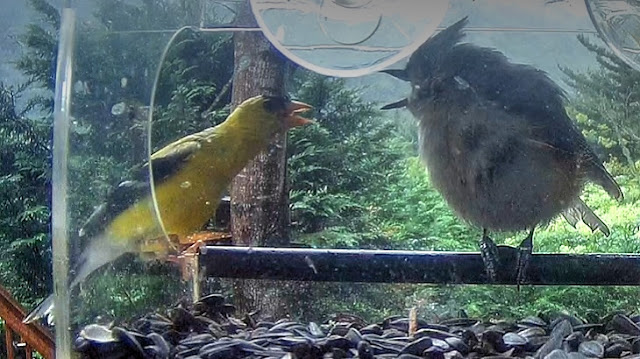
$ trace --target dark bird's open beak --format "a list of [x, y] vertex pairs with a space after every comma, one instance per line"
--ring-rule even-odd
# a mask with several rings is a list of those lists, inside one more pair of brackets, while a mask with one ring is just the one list
[[399, 101], [385, 105], [386, 106], [381, 107], [381, 110], [386, 110], [400, 108], [406, 107], [408, 104], [408, 99], [406, 98]]
[[305, 103], [296, 101], [290, 101], [287, 106], [286, 111], [285, 124], [288, 129], [291, 128], [306, 125], [314, 122], [314, 121], [297, 115], [312, 109], [313, 107]]

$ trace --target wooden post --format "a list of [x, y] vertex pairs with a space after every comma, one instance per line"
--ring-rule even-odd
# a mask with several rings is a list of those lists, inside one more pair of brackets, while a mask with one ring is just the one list
[[[0, 316], [5, 322], [5, 327], [11, 338], [7, 337], [7, 346], [10, 338], [13, 342], [13, 332], [17, 333], [21, 338], [45, 358], [49, 359], [54, 357], [55, 348], [53, 335], [47, 329], [36, 323], [26, 324], [22, 322], [26, 315], [24, 310], [16, 300], [11, 295], [6, 289], [0, 286]], [[13, 345], [6, 350], [13, 352]]]
[[7, 326], [5, 328], [5, 337], [7, 352], [7, 358], [10, 359], [14, 359], [15, 357], [15, 353], [13, 343], [13, 333], [11, 328]]
[[[286, 135], [283, 131], [277, 135], [268, 148], [251, 161], [232, 183], [231, 198], [231, 231], [234, 242], [239, 245], [254, 246], [279, 246], [287, 243], [289, 236], [289, 213], [288, 190], [286, 183]], [[275, 51], [261, 32], [239, 32], [234, 35], [234, 78], [232, 94], [232, 104], [236, 106], [246, 99], [258, 95], [284, 95], [284, 74], [285, 60], [283, 56]], [[244, 312], [260, 309], [262, 313], [275, 316], [281, 315], [282, 307], [278, 299], [281, 295], [279, 289], [256, 281], [245, 280], [234, 283], [234, 302], [240, 311]], [[255, 19], [246, 1], [238, 11], [237, 24], [243, 26], [256, 26]]]

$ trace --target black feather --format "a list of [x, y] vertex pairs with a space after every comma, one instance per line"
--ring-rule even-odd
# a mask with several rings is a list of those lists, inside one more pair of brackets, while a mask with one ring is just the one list
[[281, 96], [270, 96], [264, 95], [263, 97], [265, 98], [264, 105], [265, 110], [271, 113], [276, 113], [281, 112], [286, 110], [286, 108], [290, 101], [289, 97]]
[[419, 83], [426, 78], [432, 76], [437, 66], [443, 62], [443, 59], [449, 57], [449, 51], [461, 40], [464, 35], [462, 28], [468, 23], [468, 18], [465, 17], [454, 24], [430, 38], [423, 44], [411, 55], [406, 67], [406, 74], [409, 80], [412, 84]]
[[382, 108], [381, 106], [381, 110], [386, 110], [400, 108], [406, 107], [408, 103], [408, 99], [406, 98], [403, 99], [396, 102], [385, 105]]
[[[132, 174], [131, 179], [123, 181], [114, 188], [107, 195], [104, 203], [97, 207], [87, 220], [80, 231], [79, 236], [89, 239], [103, 231], [108, 224], [120, 214], [138, 201], [150, 195], [149, 172], [148, 162], [143, 165], [136, 167], [132, 170]], [[181, 146], [166, 156], [154, 158], [151, 162], [151, 166], [153, 173], [154, 183], [155, 187], [161, 184], [181, 169], [191, 156], [198, 149], [198, 145], [195, 141], [192, 145]]]

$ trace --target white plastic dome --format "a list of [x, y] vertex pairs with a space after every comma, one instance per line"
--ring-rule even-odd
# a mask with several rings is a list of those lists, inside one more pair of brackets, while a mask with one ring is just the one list
[[365, 75], [382, 69], [409, 55], [421, 44], [432, 35], [443, 18], [449, 6], [449, 1], [433, 0], [399, 0], [395, 1], [375, 0], [251, 0], [252, 9], [259, 25], [267, 37], [279, 51], [303, 67], [328, 76], [353, 77]]

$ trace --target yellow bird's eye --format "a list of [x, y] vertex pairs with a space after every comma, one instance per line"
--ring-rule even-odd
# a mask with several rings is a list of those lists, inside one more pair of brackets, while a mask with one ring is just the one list
[[289, 99], [285, 97], [275, 96], [264, 96], [265, 100], [263, 105], [265, 110], [271, 113], [280, 113], [284, 112], [287, 106]]

